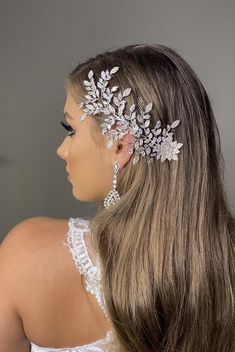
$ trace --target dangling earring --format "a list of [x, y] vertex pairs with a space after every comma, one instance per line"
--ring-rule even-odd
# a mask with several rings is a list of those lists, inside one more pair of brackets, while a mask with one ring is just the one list
[[119, 194], [116, 189], [117, 179], [117, 175], [120, 168], [119, 164], [116, 160], [113, 164], [114, 173], [113, 180], [113, 188], [108, 194], [104, 201], [104, 205], [107, 209], [111, 204], [115, 204], [120, 198]]

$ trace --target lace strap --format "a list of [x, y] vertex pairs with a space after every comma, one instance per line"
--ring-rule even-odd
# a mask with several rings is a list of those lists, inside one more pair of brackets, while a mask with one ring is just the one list
[[67, 243], [63, 243], [69, 247], [69, 249], [72, 254], [74, 260], [77, 268], [79, 269], [80, 274], [84, 274], [86, 286], [85, 289], [96, 297], [98, 303], [106, 315], [107, 315], [104, 298], [101, 292], [101, 285], [100, 287], [101, 275], [99, 257], [97, 257], [97, 265], [94, 265], [89, 255], [86, 243], [85, 242], [84, 235], [86, 232], [90, 232], [89, 225], [89, 220], [81, 218], [69, 218], [68, 224], [69, 230], [67, 236]]
[[96, 282], [100, 280], [100, 273], [99, 266], [93, 264], [88, 251], [87, 246], [85, 242], [84, 235], [85, 233], [90, 231], [89, 228], [89, 220], [81, 218], [70, 218], [68, 222], [69, 230], [67, 236], [67, 241], [66, 245], [68, 245], [71, 252], [76, 265], [82, 275], [83, 274], [87, 280]]

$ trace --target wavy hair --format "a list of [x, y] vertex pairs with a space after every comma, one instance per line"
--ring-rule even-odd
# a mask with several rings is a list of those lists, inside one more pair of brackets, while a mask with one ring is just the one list
[[[126, 98], [128, 111], [131, 105], [136, 103], [136, 97], [140, 96], [145, 106], [153, 101], [150, 129], [160, 119], [163, 126], [170, 125], [179, 118], [180, 124], [174, 132], [176, 141], [184, 143], [178, 155], [178, 161], [160, 160], [155, 159], [153, 163], [147, 163], [146, 157], [141, 156], [138, 164], [132, 165], [133, 154], [130, 160], [120, 172], [118, 178], [117, 189], [121, 197], [119, 202], [107, 209], [103, 205], [103, 201], [98, 202], [98, 208], [90, 223], [94, 245], [100, 258], [102, 274], [102, 288], [112, 326], [114, 337], [111, 350], [121, 352], [156, 352], [176, 351], [199, 352], [228, 352], [235, 351], [235, 218], [229, 205], [224, 187], [224, 161], [218, 128], [209, 98], [201, 82], [187, 62], [173, 49], [163, 45], [153, 44], [134, 44], [99, 54], [78, 65], [68, 76], [67, 86], [77, 101], [84, 100], [85, 90], [83, 84], [91, 68], [94, 73], [94, 77], [97, 82], [102, 70], [120, 66], [119, 71], [112, 78], [112, 85], [118, 85], [121, 91], [128, 87], [132, 88], [132, 94]], [[105, 115], [94, 116], [98, 126], [104, 121]]]

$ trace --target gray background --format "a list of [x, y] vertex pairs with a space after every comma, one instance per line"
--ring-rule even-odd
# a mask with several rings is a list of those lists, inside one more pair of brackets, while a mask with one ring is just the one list
[[235, 130], [234, 102], [235, 80], [235, 2], [231, 0], [220, 1], [216, 0], [165, 0], [161, 1], [87, 0], [82, 1], [74, 0], [29, 0], [11, 1], [0, 1], [0, 75], [1, 79], [0, 106], [0, 238], [4, 237], [9, 230], [20, 221], [33, 216], [46, 216], [66, 218], [73, 216], [90, 216], [95, 210], [95, 204], [80, 202], [73, 198], [71, 184], [66, 180], [65, 161], [57, 158], [56, 149], [61, 142], [65, 134], [59, 123], [62, 117], [65, 100], [64, 80], [68, 72], [80, 62], [105, 50], [133, 43], [160, 43], [171, 47], [179, 52], [196, 72], [209, 94], [219, 127], [225, 163], [225, 185], [231, 206], [235, 208], [235, 189], [234, 185], [235, 171]]

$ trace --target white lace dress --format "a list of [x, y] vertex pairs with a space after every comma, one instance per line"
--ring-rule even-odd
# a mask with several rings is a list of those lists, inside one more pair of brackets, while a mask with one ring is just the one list
[[[89, 233], [89, 220], [84, 219], [79, 217], [77, 218], [70, 218], [68, 222], [69, 230], [67, 235], [66, 242], [63, 242], [69, 249], [73, 257], [75, 264], [79, 271], [85, 278], [86, 290], [91, 293], [96, 297], [98, 303], [106, 315], [106, 311], [104, 301], [100, 291], [100, 282], [101, 276], [99, 263], [98, 256], [94, 264], [89, 254], [85, 239], [85, 233]], [[95, 341], [89, 344], [71, 347], [58, 348], [48, 347], [41, 347], [31, 342], [31, 352], [52, 352], [56, 351], [65, 352], [101, 352], [105, 351], [105, 346], [112, 338], [112, 333], [110, 329], [104, 338]]]

